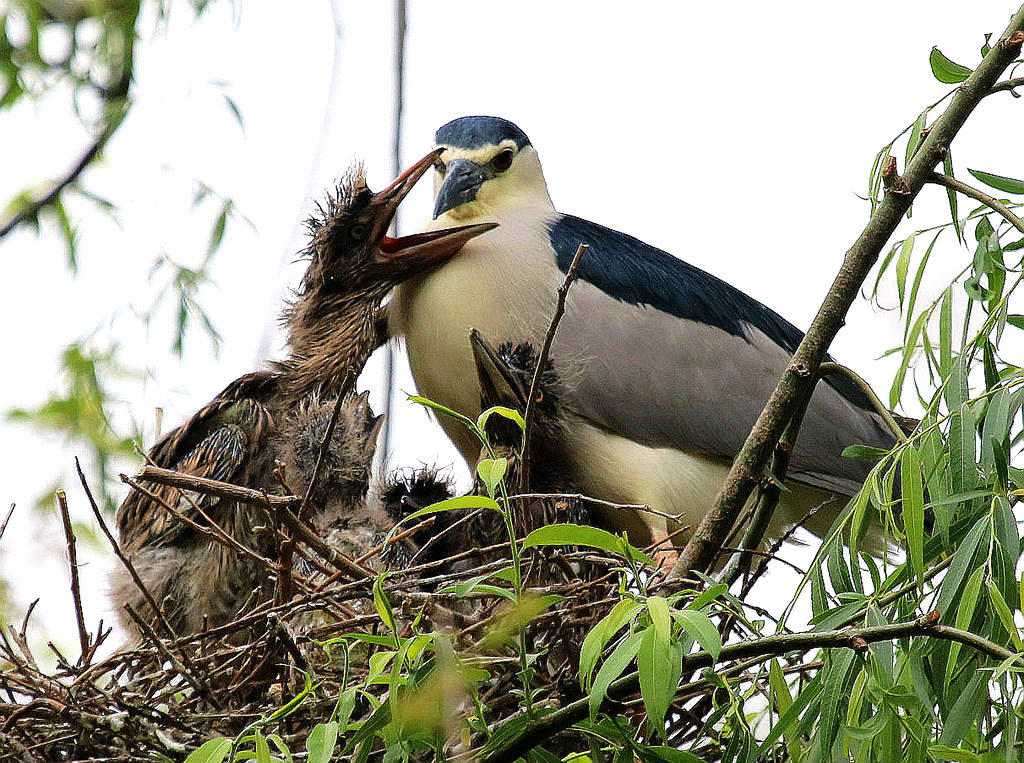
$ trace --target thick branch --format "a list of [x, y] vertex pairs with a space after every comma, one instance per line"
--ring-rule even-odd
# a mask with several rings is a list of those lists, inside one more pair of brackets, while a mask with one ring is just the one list
[[[929, 636], [965, 644], [999, 661], [1019, 655], [993, 642], [966, 631], [949, 626], [938, 625], [939, 613], [934, 612], [913, 621], [861, 628], [778, 635], [723, 647], [717, 662], [759, 658], [763, 660], [788, 653], [827, 648], [848, 648], [863, 653], [871, 643], [915, 636]], [[586, 718], [589, 712], [589, 698], [585, 697], [531, 723], [519, 734], [498, 746], [491, 752], [480, 757], [481, 763], [502, 763], [516, 759], [555, 734]], [[603, 703], [621, 700], [639, 689], [639, 675], [634, 672], [619, 679], [610, 685]], [[717, 664], [709, 653], [701, 651], [683, 657], [683, 673]], [[680, 691], [690, 689], [689, 684], [678, 687]]]
[[794, 415], [800, 400], [814, 383], [828, 347], [844, 323], [846, 315], [879, 255], [918, 193], [947, 153], [951, 142], [975, 108], [1020, 51], [1020, 43], [1014, 35], [1024, 29], [1024, 7], [1020, 7], [999, 41], [957, 91], [946, 109], [933, 125], [899, 182], [891, 182], [882, 201], [876, 208], [865, 228], [846, 255], [842, 266], [818, 313], [737, 456], [711, 510], [707, 513], [681, 554], [670, 578], [677, 580], [683, 578], [692, 570], [704, 570], [710, 566], [769, 459], [786, 425]]
[[987, 206], [999, 214], [1022, 233], [1024, 233], [1024, 220], [1017, 216], [1007, 207], [997, 199], [952, 177], [934, 171], [928, 178], [929, 182], [941, 185], [974, 199]]

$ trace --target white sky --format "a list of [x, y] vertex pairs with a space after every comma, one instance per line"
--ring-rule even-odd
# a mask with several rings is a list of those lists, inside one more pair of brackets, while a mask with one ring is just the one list
[[[539, 152], [556, 207], [638, 236], [720, 276], [806, 328], [869, 211], [861, 196], [877, 149], [947, 90], [931, 76], [927, 58], [933, 44], [959, 63], [975, 66], [983, 32], [1001, 33], [1016, 4], [993, 0], [971, 3], [930, 0], [855, 3], [632, 3], [564, 2], [410, 2], [403, 165], [426, 153], [437, 125], [463, 114], [496, 114], [522, 126]], [[328, 3], [245, 4], [237, 27], [223, 3], [194, 25], [183, 11], [157, 40], [142, 31], [133, 112], [84, 184], [121, 206], [121, 228], [79, 203], [81, 274], [68, 275], [59, 238], [22, 231], [0, 245], [0, 319], [4, 368], [0, 409], [38, 405], [58, 383], [54, 373], [60, 347], [119, 316], [100, 336], [115, 336], [129, 366], [155, 369], [151, 378], [118, 384], [118, 421], [139, 420], [151, 445], [156, 406], [165, 409], [165, 429], [174, 426], [232, 379], [258, 365], [261, 336], [279, 309], [280, 296], [302, 273], [291, 257], [303, 244], [299, 220], [354, 156], [366, 160], [372, 188], [390, 181], [392, 4], [340, 1], [339, 60], [331, 93], [334, 29]], [[48, 484], [62, 479], [77, 517], [89, 516], [81, 490], [67, 477], [74, 451], [57, 439], [0, 421], [0, 507], [19, 506], [0, 548], [0, 561], [20, 603], [44, 595], [39, 611], [48, 623], [71, 623], [59, 525], [30, 510], [33, 500]], [[231, 225], [212, 272], [217, 285], [202, 296], [226, 342], [219, 356], [195, 333], [182, 363], [171, 357], [168, 316], [147, 335], [131, 312], [148, 304], [155, 292], [147, 273], [160, 250], [181, 262], [198, 263], [206, 246], [214, 207], [189, 215], [193, 177], [231, 198], [257, 228]], [[88, 140], [67, 118], [65, 101], [19, 106], [0, 123], [0, 200], [68, 166]], [[969, 166], [1022, 178], [1024, 106], [1005, 94], [985, 101], [953, 146], [959, 176]], [[859, 303], [833, 347], [834, 356], [863, 373], [885, 397], [896, 361], [876, 358], [899, 341], [900, 318]], [[439, 431], [398, 396], [393, 464], [452, 463], [459, 459]], [[105, 555], [90, 554], [82, 572], [90, 623], [105, 615]], [[947, 221], [945, 191], [931, 187], [918, 202], [910, 230]], [[429, 183], [424, 182], [403, 207], [406, 232], [429, 213]], [[933, 254], [933, 270], [955, 272], [971, 255], [947, 246]], [[223, 80], [245, 117], [244, 135], [223, 105], [216, 81]], [[379, 357], [363, 376], [362, 385], [379, 389]], [[411, 391], [414, 384], [400, 361], [399, 388]]]

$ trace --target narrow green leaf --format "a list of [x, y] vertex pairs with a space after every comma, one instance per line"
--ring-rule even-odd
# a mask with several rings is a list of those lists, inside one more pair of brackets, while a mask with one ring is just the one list
[[657, 596], [652, 596], [647, 599], [648, 610], [654, 627], [657, 630], [658, 636], [666, 642], [671, 641], [671, 617], [669, 607], [667, 602], [663, 597]]
[[222, 737], [209, 740], [187, 756], [184, 763], [221, 763], [227, 756], [232, 746], [233, 740], [225, 737]]
[[[955, 627], [965, 630], [969, 629], [970, 624], [974, 614], [986, 570], [984, 566], [980, 566], [975, 569], [964, 588], [964, 592], [957, 609], [954, 623]], [[947, 686], [951, 683], [958, 656], [962, 645], [959, 641], [951, 643], [945, 671], [945, 682]]]
[[258, 763], [271, 763], [270, 749], [269, 744], [265, 736], [257, 729], [254, 733], [254, 742], [255, 758]]
[[621, 538], [609, 532], [596, 527], [564, 523], [543, 526], [529, 533], [524, 540], [523, 548], [542, 546], [568, 546], [572, 545], [593, 547], [619, 554], [647, 564], [653, 564], [650, 557], [627, 543]]
[[[959, 744], [983, 710], [987, 697], [988, 673], [978, 670], [970, 680], [967, 685], [957, 696], [955, 701], [946, 716], [939, 742], [944, 745], [953, 746]], [[953, 644], [958, 646], [959, 642]]]
[[[934, 247], [943, 230], [940, 230], [933, 238], [929, 244], [923, 257], [917, 269], [913, 283], [911, 287], [909, 299], [905, 312], [906, 316], [904, 334], [905, 341], [910, 329], [920, 287], [927, 264]], [[926, 338], [927, 335], [927, 327], [928, 319], [923, 322], [922, 332]]]
[[953, 84], [961, 82], [965, 80], [972, 74], [972, 70], [955, 63], [946, 57], [937, 47], [933, 47], [929, 57], [929, 61], [933, 75], [941, 82], [948, 84]]
[[670, 639], [664, 638], [657, 627], [653, 625], [643, 631], [637, 655], [637, 666], [642, 698], [647, 712], [649, 728], [660, 736], [664, 736], [664, 719], [676, 689], [681, 673], [681, 650], [673, 646]]
[[411, 402], [421, 405], [443, 414], [458, 421], [474, 432], [477, 432], [475, 424], [470, 418], [428, 398], [417, 395], [410, 395], [406, 398]]
[[[946, 188], [952, 223], [958, 239], [961, 244], [964, 241], [962, 228], [958, 215], [958, 196], [956, 191], [950, 188]], [[946, 150], [943, 160], [943, 171], [946, 176], [952, 178], [954, 177], [954, 171], [951, 150]]]
[[224, 238], [228, 216], [231, 210], [231, 201], [225, 201], [220, 212], [213, 225], [205, 257], [207, 264], [219, 248]]
[[466, 495], [444, 500], [423, 508], [403, 518], [401, 524], [426, 515], [451, 510], [485, 508], [500, 512], [500, 506], [494, 499], [487, 496]]
[[917, 234], [912, 234], [904, 240], [897, 260], [896, 271], [897, 285], [899, 304], [902, 310], [905, 296], [906, 280], [915, 240]]
[[904, 450], [901, 462], [902, 509], [910, 560], [919, 582], [923, 582], [924, 568], [923, 548], [924, 544], [924, 500], [920, 460], [917, 452], [912, 445], [908, 445]]
[[869, 461], [873, 462], [877, 461], [888, 453], [886, 449], [862, 445], [849, 445], [841, 452], [844, 458]]
[[334, 753], [338, 735], [338, 723], [334, 722], [316, 724], [306, 741], [306, 748], [309, 754], [308, 763], [329, 763]]
[[615, 604], [610, 612], [589, 631], [581, 647], [579, 669], [581, 687], [585, 690], [589, 689], [590, 678], [603, 650], [607, 644], [641, 607], [640, 603], [632, 599], [622, 599]]
[[707, 616], [703, 613], [692, 610], [672, 610], [671, 615], [691, 637], [702, 646], [704, 650], [710, 653], [714, 661], [718, 660], [722, 647], [721, 637], [718, 631]]
[[1017, 194], [1024, 194], [1024, 181], [1009, 177], [981, 171], [968, 168], [968, 172], [977, 179], [983, 183], [991, 187], [1006, 193]]
[[985, 583], [989, 598], [1003, 626], [1007, 631], [1010, 636], [1016, 651], [1021, 651], [1022, 647], [1022, 643], [1010, 609], [995, 583], [990, 579], [986, 579]]
[[395, 622], [392, 609], [384, 591], [382, 585], [384, 579], [382, 575], [377, 577], [373, 585], [373, 600], [375, 608], [382, 621], [389, 630], [395, 630]]
[[591, 718], [595, 717], [611, 683], [621, 675], [633, 660], [639, 649], [642, 637], [642, 633], [634, 633], [620, 643], [603, 663], [594, 680], [589, 699], [589, 706]]
[[909, 165], [921, 142], [921, 137], [927, 123], [927, 109], [921, 113], [912, 126], [906, 149], [905, 160], [905, 165]]
[[821, 760], [832, 760], [831, 751], [838, 735], [841, 720], [845, 717], [850, 695], [850, 690], [856, 674], [860, 669], [860, 663], [856, 654], [851, 650], [838, 650], [828, 650], [828, 664], [821, 699], [821, 705], [818, 718], [817, 741], [817, 757]]

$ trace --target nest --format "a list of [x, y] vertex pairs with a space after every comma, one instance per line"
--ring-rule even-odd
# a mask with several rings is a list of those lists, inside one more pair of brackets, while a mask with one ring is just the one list
[[[622, 560], [580, 549], [529, 549], [522, 558], [522, 569], [535, 609], [525, 615], [493, 588], [472, 588], [472, 583], [510, 567], [510, 543], [464, 549], [447, 557], [378, 574], [356, 572], [382, 549], [368, 549], [364, 559], [329, 560], [321, 543], [310, 545], [280, 526], [280, 557], [267, 572], [274, 598], [249, 606], [231, 622], [177, 638], [140, 613], [132, 612], [142, 637], [101, 660], [95, 656], [112, 631], [102, 626], [90, 634], [77, 610], [82, 653], [73, 660], [49, 644], [58, 661], [54, 670], [43, 669], [26, 636], [31, 607], [19, 629], [14, 625], [0, 637], [0, 760], [35, 761], [93, 760], [122, 761], [180, 759], [213, 737], [234, 737], [249, 727], [278, 738], [293, 751], [302, 749], [314, 726], [338, 715], [339, 696], [355, 699], [345, 711], [349, 724], [368, 719], [390, 690], [387, 681], [368, 681], [370, 670], [380, 666], [373, 655], [395, 650], [394, 641], [418, 634], [439, 634], [461, 669], [475, 670], [476, 695], [487, 709], [487, 723], [493, 724], [520, 712], [521, 665], [510, 642], [523, 637], [532, 660], [533, 704], [557, 708], [581, 697], [577, 661], [585, 634], [617, 599], [623, 580]], [[471, 696], [464, 686], [454, 693], [449, 712], [463, 717], [474, 714]], [[430, 517], [394, 536], [393, 542], [407, 543], [437, 519]], [[483, 734], [460, 732], [453, 746], [467, 752], [483, 742]], [[67, 522], [73, 589], [78, 601], [73, 535]], [[94, 504], [95, 514], [119, 556], [120, 552]]]

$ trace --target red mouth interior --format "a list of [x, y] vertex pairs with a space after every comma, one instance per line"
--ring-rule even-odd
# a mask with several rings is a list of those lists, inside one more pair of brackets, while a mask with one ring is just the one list
[[425, 232], [394, 238], [384, 236], [379, 244], [379, 249], [385, 254], [392, 255], [399, 254], [402, 250], [440, 239], [448, 235], [459, 231], [464, 228], [450, 228], [441, 230]]

